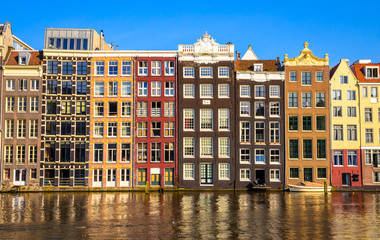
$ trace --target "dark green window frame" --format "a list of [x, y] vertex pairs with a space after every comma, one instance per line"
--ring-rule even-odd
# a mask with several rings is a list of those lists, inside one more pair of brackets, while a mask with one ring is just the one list
[[312, 116], [304, 116], [302, 117], [303, 121], [303, 130], [306, 131], [311, 131], [312, 129]]

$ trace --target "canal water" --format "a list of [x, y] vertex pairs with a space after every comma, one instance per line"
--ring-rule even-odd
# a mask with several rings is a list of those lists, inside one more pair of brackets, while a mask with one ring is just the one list
[[0, 239], [139, 239], [380, 239], [380, 193], [307, 193], [271, 192], [197, 192], [175, 193], [104, 193], [50, 193], [2, 194], [0, 201]]

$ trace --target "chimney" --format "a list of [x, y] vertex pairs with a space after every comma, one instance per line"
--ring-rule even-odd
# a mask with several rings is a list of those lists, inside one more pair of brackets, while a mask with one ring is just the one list
[[111, 42], [111, 48], [113, 49], [114, 44], [115, 43]]
[[116, 50], [118, 50], [118, 45], [116, 45]]
[[251, 50], [251, 48], [252, 50], [251, 45], [249, 45], [248, 48], [249, 49]]
[[240, 52], [238, 51], [236, 51], [236, 54], [237, 60], [240, 60]]

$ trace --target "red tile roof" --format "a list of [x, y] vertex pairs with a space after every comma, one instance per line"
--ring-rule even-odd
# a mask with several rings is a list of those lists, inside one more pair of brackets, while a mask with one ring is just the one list
[[[41, 65], [42, 59], [42, 51], [29, 51], [27, 52], [31, 54], [28, 65]], [[18, 61], [19, 51], [12, 51], [6, 64], [7, 65], [18, 65]]]
[[334, 66], [334, 67], [330, 69], [330, 79], [331, 79], [337, 69], [340, 64], [339, 62], [338, 64]]
[[380, 69], [380, 63], [369, 63], [363, 64], [355, 63], [350, 66], [350, 67], [354, 74], [357, 78], [359, 82], [376, 83], [380, 83], [380, 78], [373, 78], [367, 79], [364, 74], [365, 69], [364, 68], [364, 67], [369, 66], [378, 66]]
[[253, 64], [258, 63], [262, 63], [263, 65], [263, 71], [280, 71], [282, 70], [280, 64], [276, 61], [278, 60], [235, 60], [235, 70], [238, 71], [253, 71]]

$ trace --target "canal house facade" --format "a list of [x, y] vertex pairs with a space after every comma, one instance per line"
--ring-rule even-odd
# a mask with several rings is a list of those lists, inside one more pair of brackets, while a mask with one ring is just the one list
[[179, 134], [178, 138], [179, 144], [178, 150], [179, 154], [179, 187], [190, 189], [236, 189], [235, 144], [236, 135], [234, 129], [235, 124], [234, 71], [234, 44], [220, 45], [206, 32], [194, 45], [178, 45], [178, 91], [179, 95], [178, 102], [178, 128]]
[[284, 161], [285, 157], [284, 150], [284, 116], [284, 86], [285, 74], [279, 59], [275, 60], [259, 60], [250, 47], [241, 60], [235, 60], [236, 82], [235, 94], [236, 102], [236, 123], [235, 127], [236, 139], [236, 157], [237, 174], [236, 179], [238, 189], [247, 189], [264, 187], [274, 189], [282, 189], [284, 186]]

